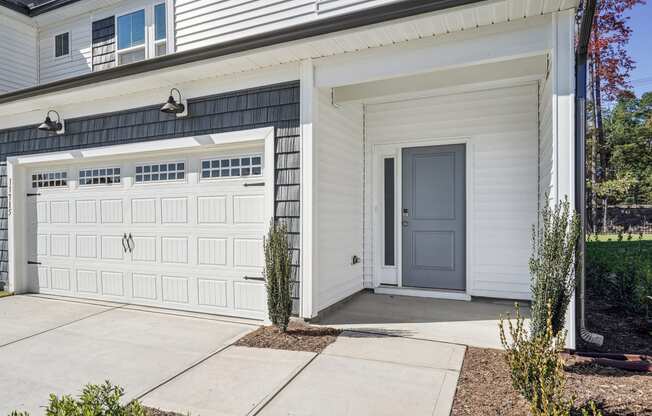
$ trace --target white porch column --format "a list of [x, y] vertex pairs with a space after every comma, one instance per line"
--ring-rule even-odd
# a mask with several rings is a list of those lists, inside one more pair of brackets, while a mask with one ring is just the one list
[[[574, 146], [575, 118], [575, 51], [574, 10], [553, 13], [553, 20], [551, 62], [553, 121], [552, 137], [553, 149], [553, 173], [550, 199], [550, 203], [556, 203], [567, 197], [572, 207], [574, 206], [575, 184], [575, 150]], [[575, 301], [574, 296], [568, 309], [566, 327], [568, 331], [567, 347], [575, 348], [576, 342]]]
[[314, 207], [315, 203], [316, 171], [317, 165], [316, 160], [315, 131], [317, 108], [317, 97], [314, 80], [314, 67], [312, 59], [302, 61], [300, 68], [300, 113], [301, 135], [301, 251], [300, 259], [301, 281], [300, 317], [311, 318], [315, 316], [314, 307], [318, 281], [318, 266], [316, 229], [317, 217]]

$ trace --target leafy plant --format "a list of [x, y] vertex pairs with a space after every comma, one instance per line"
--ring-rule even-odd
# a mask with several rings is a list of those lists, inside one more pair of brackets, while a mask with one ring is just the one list
[[269, 317], [273, 324], [278, 327], [281, 331], [285, 332], [289, 323], [292, 310], [292, 305], [291, 292], [292, 288], [291, 275], [291, 259], [287, 235], [287, 227], [283, 224], [277, 224], [272, 220], [268, 234], [264, 244], [265, 260], [265, 268], [264, 273], [266, 281], [267, 291], [267, 301]]
[[[516, 318], [514, 323], [508, 317], [506, 326], [502, 316], [499, 325], [501, 342], [506, 352], [505, 358], [510, 370], [512, 385], [530, 404], [530, 410], [533, 416], [569, 416], [573, 410], [574, 398], [565, 398], [564, 393], [566, 382], [564, 370], [564, 362], [560, 355], [565, 345], [565, 332], [554, 333], [552, 318], [552, 308], [548, 304], [546, 319], [545, 331], [541, 334], [531, 336], [525, 328], [524, 319], [521, 314], [517, 303], [516, 308]], [[581, 410], [584, 416], [602, 416], [591, 402], [590, 407]]]
[[[84, 387], [81, 395], [77, 400], [69, 395], [64, 395], [59, 397], [54, 394], [50, 394], [49, 404], [45, 412], [45, 416], [146, 416], [145, 410], [138, 401], [133, 401], [125, 405], [121, 404], [121, 400], [124, 395], [124, 388], [112, 385], [107, 379], [103, 385], [89, 384]], [[25, 412], [20, 412], [14, 411], [8, 416], [30, 416]]]
[[546, 204], [541, 211], [541, 223], [539, 227], [534, 226], [532, 234], [532, 255], [529, 262], [529, 266], [532, 279], [531, 287], [532, 293], [532, 309], [531, 330], [534, 335], [545, 335], [547, 322], [548, 306], [552, 309], [550, 318], [554, 335], [558, 334], [563, 328], [567, 309], [575, 287], [576, 253], [579, 238], [581, 234], [581, 225], [579, 217], [571, 210], [569, 201], [567, 197], [561, 202], [552, 207]]

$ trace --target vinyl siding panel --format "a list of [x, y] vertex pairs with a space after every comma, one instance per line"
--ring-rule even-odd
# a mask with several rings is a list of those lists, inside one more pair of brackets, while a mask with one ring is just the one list
[[363, 141], [363, 113], [361, 104], [349, 104], [336, 108], [330, 104], [330, 90], [319, 90], [317, 110], [318, 114], [315, 133], [317, 164], [316, 169], [315, 208], [317, 247], [318, 256], [314, 261], [318, 270], [318, 279], [313, 281], [316, 291], [316, 310], [320, 310], [362, 289], [363, 285], [363, 269], [361, 263], [351, 265], [352, 256], [356, 255], [361, 258], [363, 254], [363, 176], [364, 164]]
[[[70, 77], [81, 75], [91, 71], [91, 24], [89, 16], [84, 16], [60, 25], [47, 27], [39, 32], [40, 79], [40, 83], [46, 83]], [[66, 32], [69, 32], [70, 46], [70, 51], [69, 55], [59, 57], [55, 57], [55, 36]]]
[[[468, 138], [471, 154], [469, 159], [472, 201], [468, 201], [471, 214], [466, 223], [471, 231], [468, 241], [469, 274], [470, 282], [467, 289], [471, 295], [521, 299], [529, 298], [528, 260], [530, 248], [530, 230], [537, 217], [538, 106], [537, 97], [537, 85], [524, 86], [394, 102], [367, 106], [366, 120], [367, 134], [367, 160], [371, 160], [370, 148], [375, 144], [405, 141]], [[371, 282], [373, 230], [371, 226], [371, 187], [366, 186], [365, 237], [365, 281]], [[367, 164], [367, 176], [371, 175], [370, 164]]]
[[0, 93], [8, 92], [36, 85], [38, 80], [36, 55], [37, 35], [36, 29], [8, 17], [0, 15], [0, 49]]
[[178, 0], [175, 5], [176, 44], [178, 52], [211, 44], [219, 43], [283, 28], [289, 28], [295, 25], [319, 20], [324, 18], [398, 1], [398, 0], [258, 0], [244, 2], [237, 0]]

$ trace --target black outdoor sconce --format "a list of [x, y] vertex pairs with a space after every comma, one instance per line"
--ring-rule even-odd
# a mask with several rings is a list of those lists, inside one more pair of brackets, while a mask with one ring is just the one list
[[[176, 114], [177, 118], [178, 117], [188, 116], [187, 107], [187, 101], [183, 100], [179, 90], [175, 88], [172, 88], [168, 99], [166, 103], [161, 107], [160, 111], [169, 114]], [[177, 103], [173, 95], [173, 93], [175, 90], [179, 98]]]
[[[64, 121], [60, 117], [59, 113], [54, 110], [49, 110], [43, 123], [37, 127], [39, 130], [49, 132], [55, 132], [58, 134], [62, 134], [65, 132]], [[51, 112], [52, 113], [56, 114], [57, 120], [53, 122], [50, 116]]]

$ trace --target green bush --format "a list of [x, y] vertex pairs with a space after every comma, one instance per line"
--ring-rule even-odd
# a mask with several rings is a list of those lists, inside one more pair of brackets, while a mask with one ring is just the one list
[[[146, 412], [142, 406], [138, 401], [133, 401], [125, 405], [121, 404], [121, 399], [124, 395], [124, 388], [112, 385], [107, 379], [104, 384], [100, 385], [90, 384], [84, 386], [81, 396], [76, 399], [69, 395], [64, 395], [60, 397], [53, 394], [50, 395], [49, 404], [45, 412], [45, 416], [146, 416]], [[30, 416], [25, 412], [20, 412], [14, 411], [8, 416]]]
[[285, 224], [277, 224], [272, 220], [268, 234], [264, 244], [265, 262], [265, 266], [264, 273], [266, 281], [267, 291], [267, 301], [269, 317], [272, 323], [285, 333], [287, 329], [292, 311], [292, 304], [291, 293], [292, 289], [291, 274], [291, 259], [287, 235], [287, 230]]
[[[547, 320], [551, 320], [554, 335], [558, 333], [564, 328], [566, 312], [575, 287], [576, 257], [577, 247], [581, 233], [581, 225], [579, 217], [571, 210], [569, 201], [566, 197], [562, 202], [550, 208], [546, 203], [541, 211], [541, 222], [538, 228], [534, 225], [532, 235], [532, 253], [529, 264], [532, 281], [531, 285], [532, 295], [532, 307], [531, 332], [536, 335], [545, 335]], [[551, 316], [548, 318], [548, 307], [551, 307]]]
[[626, 311], [634, 313], [640, 313], [646, 309], [646, 296], [652, 296], [652, 241], [645, 241], [639, 234], [638, 238], [632, 239], [612, 241], [588, 241], [586, 251], [586, 278], [588, 288], [595, 294]]
[[[560, 355], [564, 348], [565, 342], [565, 332], [554, 333], [552, 321], [552, 307], [547, 307], [545, 331], [541, 334], [531, 336], [525, 328], [524, 321], [516, 304], [516, 315], [515, 324], [507, 318], [507, 328], [502, 317], [499, 324], [501, 342], [505, 350], [505, 358], [509, 367], [513, 387], [530, 403], [530, 409], [532, 416], [569, 416], [573, 410], [573, 398], [567, 399], [564, 395], [566, 380], [563, 360]], [[601, 416], [600, 412], [596, 410], [595, 405], [591, 403], [589, 409], [582, 409], [583, 415]]]

